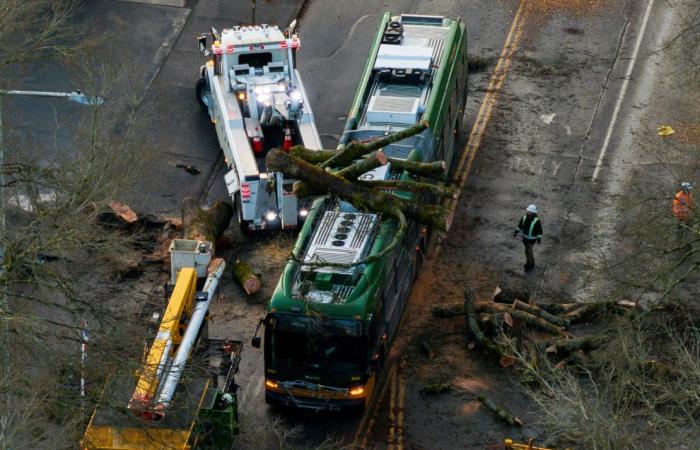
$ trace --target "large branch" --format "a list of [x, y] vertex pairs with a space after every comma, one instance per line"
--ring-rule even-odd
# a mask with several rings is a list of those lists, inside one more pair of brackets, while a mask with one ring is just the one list
[[[422, 176], [438, 180], [443, 180], [446, 176], [446, 165], [444, 161], [438, 161], [427, 163], [391, 158], [387, 158], [392, 168], [407, 171], [415, 175]], [[289, 152], [294, 156], [304, 160], [312, 164], [319, 164], [323, 163], [338, 153], [336, 150], [319, 150], [309, 149], [299, 145], [293, 147]]]
[[396, 211], [401, 211], [406, 217], [422, 224], [431, 226], [440, 231], [446, 231], [449, 227], [451, 220], [449, 211], [437, 205], [430, 205], [412, 201], [406, 201], [384, 192], [359, 186], [345, 179], [278, 149], [273, 149], [267, 154], [266, 163], [269, 170], [281, 172], [287, 177], [303, 181], [311, 185], [319, 191], [336, 195], [361, 210], [370, 211], [396, 217]]
[[399, 169], [407, 171], [418, 176], [422, 176], [438, 180], [444, 180], [446, 177], [446, 165], [444, 161], [438, 161], [427, 163], [389, 158], [389, 164], [395, 169]]
[[365, 155], [379, 149], [401, 140], [419, 133], [428, 127], [428, 122], [424, 120], [398, 132], [388, 135], [380, 139], [375, 140], [365, 144], [354, 141], [327, 160], [322, 163], [320, 167], [345, 167]]
[[358, 177], [388, 163], [388, 158], [381, 149], [368, 155], [364, 158], [337, 172], [335, 174], [351, 181], [355, 181]]

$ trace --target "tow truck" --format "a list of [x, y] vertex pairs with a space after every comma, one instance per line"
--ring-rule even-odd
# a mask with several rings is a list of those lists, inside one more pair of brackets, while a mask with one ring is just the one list
[[314, 118], [300, 74], [295, 68], [296, 54], [301, 45], [293, 22], [286, 31], [271, 25], [236, 26], [218, 31], [214, 29], [198, 37], [200, 51], [210, 59], [200, 69], [200, 77], [196, 83], [196, 95], [200, 105], [213, 123], [228, 171], [224, 177], [228, 192], [235, 204], [241, 229], [247, 236], [265, 230], [293, 229], [302, 225], [309, 211], [307, 203], [299, 201], [292, 192], [293, 180], [284, 179], [282, 173], [271, 173], [266, 170], [264, 159], [266, 152], [272, 148], [290, 149], [293, 145], [302, 145], [311, 149], [321, 149], [322, 145], [314, 122]]
[[223, 259], [211, 259], [211, 242], [177, 239], [170, 245], [172, 294], [163, 313], [155, 337], [145, 353], [143, 361], [136, 373], [136, 380], [131, 375], [110, 377], [81, 441], [81, 449], [186, 449], [231, 448], [238, 429], [237, 387], [234, 378], [240, 362], [241, 341], [206, 339], [208, 310], [225, 267]]

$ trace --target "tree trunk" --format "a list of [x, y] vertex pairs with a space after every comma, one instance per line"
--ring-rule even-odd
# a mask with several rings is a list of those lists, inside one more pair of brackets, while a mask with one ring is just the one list
[[241, 285], [246, 294], [251, 295], [259, 291], [261, 284], [260, 280], [255, 272], [245, 263], [239, 259], [232, 264], [232, 273], [237, 282]]
[[194, 240], [207, 241], [212, 244], [212, 254], [215, 254], [215, 244], [217, 240], [227, 229], [234, 212], [232, 206], [226, 201], [217, 201], [206, 211], [201, 208], [199, 202], [192, 198], [186, 198], [182, 204], [182, 229], [184, 238]]
[[287, 177], [303, 181], [312, 185], [315, 189], [335, 195], [350, 203], [359, 209], [388, 215], [394, 217], [397, 211], [402, 211], [405, 216], [422, 224], [431, 226], [438, 231], [447, 231], [451, 222], [450, 211], [438, 205], [424, 204], [413, 201], [405, 201], [387, 193], [362, 187], [334, 174], [278, 149], [273, 149], [267, 154], [266, 163], [269, 170], [281, 172]]
[[289, 152], [292, 155], [296, 157], [304, 160], [312, 164], [320, 164], [326, 161], [335, 155], [338, 152], [335, 150], [319, 150], [309, 149], [301, 145], [296, 145], [291, 148]]
[[570, 326], [570, 321], [566, 319], [561, 318], [549, 313], [542, 309], [534, 305], [527, 304], [516, 299], [513, 303], [513, 308], [538, 316], [543, 319], [565, 329]]

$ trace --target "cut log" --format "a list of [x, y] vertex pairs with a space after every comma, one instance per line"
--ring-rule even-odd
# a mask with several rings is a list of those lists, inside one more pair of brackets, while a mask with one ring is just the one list
[[451, 223], [451, 214], [449, 210], [441, 206], [401, 200], [393, 195], [359, 186], [347, 180], [278, 149], [273, 149], [266, 155], [266, 163], [269, 170], [281, 172], [286, 176], [308, 183], [318, 190], [335, 195], [350, 203], [358, 209], [385, 214], [391, 217], [396, 217], [397, 211], [401, 211], [406, 217], [425, 225], [431, 226], [437, 231], [447, 231]]
[[248, 295], [252, 295], [259, 291], [261, 284], [260, 280], [256, 273], [245, 263], [239, 259], [232, 264], [232, 273], [234, 277]]
[[521, 419], [515, 416], [504, 408], [497, 405], [487, 397], [483, 395], [478, 395], [477, 398], [483, 405], [493, 412], [502, 420], [507, 423], [511, 425], [523, 426], [524, 424]]
[[534, 305], [527, 304], [521, 301], [516, 299], [513, 303], [513, 307], [516, 309], [521, 310], [540, 317], [541, 318], [556, 325], [565, 329], [570, 326], [570, 320], [558, 317], [547, 312]]
[[565, 336], [568, 336], [568, 333], [560, 327], [549, 322], [541, 318], [527, 312], [518, 310], [506, 305], [497, 303], [487, 303], [479, 306], [479, 312], [504, 313], [509, 313], [512, 317], [516, 319], [554, 334]]
[[465, 306], [464, 302], [450, 302], [452, 303], [436, 304], [431, 305], [431, 312], [433, 316], [438, 317], [444, 318], [448, 317], [452, 317], [465, 314]]
[[388, 163], [388, 159], [385, 153], [381, 150], [376, 151], [371, 153], [364, 158], [358, 161], [356, 161], [351, 165], [337, 172], [335, 174], [351, 181], [357, 180], [360, 176]]
[[212, 242], [212, 253], [215, 254], [215, 244], [217, 240], [227, 229], [234, 212], [231, 204], [225, 201], [216, 201], [210, 208], [205, 211], [195, 199], [187, 198], [182, 202], [182, 222], [183, 238], [204, 241]]
[[109, 201], [108, 204], [111, 210], [115, 216], [125, 223], [132, 224], [138, 221], [138, 216], [129, 206], [122, 202], [116, 201]]
[[321, 164], [322, 168], [328, 167], [335, 168], [346, 167], [356, 160], [367, 154], [401, 140], [419, 133], [429, 127], [427, 121], [422, 121], [403, 130], [386, 136], [380, 139], [377, 139], [365, 144], [354, 141], [350, 143], [344, 148], [340, 150], [330, 158]]
[[557, 315], [561, 315], [572, 311], [581, 307], [583, 305], [579, 303], [550, 303], [536, 302], [535, 305], [540, 308], [552, 314]]
[[531, 298], [529, 293], [523, 290], [519, 291], [511, 289], [506, 288], [502, 288], [497, 286], [495, 290], [493, 295], [492, 300], [497, 303], [502, 303], [511, 304], [517, 299], [526, 302]]
[[540, 351], [544, 350], [547, 353], [555, 353], [562, 356], [568, 355], [580, 350], [588, 352], [598, 348], [605, 343], [607, 339], [603, 336], [599, 335], [594, 335], [590, 336], [578, 337], [570, 339], [562, 339], [554, 341], [550, 341], [537, 345]]
[[504, 352], [497, 344], [486, 337], [479, 326], [475, 306], [475, 292], [471, 289], [466, 289], [464, 293], [465, 300], [464, 303], [464, 308], [466, 312], [468, 328], [475, 339], [480, 346], [499, 358], [504, 356]]
[[598, 313], [604, 312], [608, 310], [616, 310], [621, 307], [613, 300], [609, 300], [598, 302], [581, 304], [580, 307], [562, 315], [562, 317], [568, 319], [572, 323], [580, 322]]

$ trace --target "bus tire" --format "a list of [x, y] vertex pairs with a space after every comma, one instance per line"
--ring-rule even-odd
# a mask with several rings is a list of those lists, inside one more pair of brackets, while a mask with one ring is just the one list
[[195, 86], [196, 98], [203, 112], [208, 112], [209, 108], [207, 102], [207, 96], [211, 96], [211, 92], [206, 78], [202, 77], [197, 80]]

